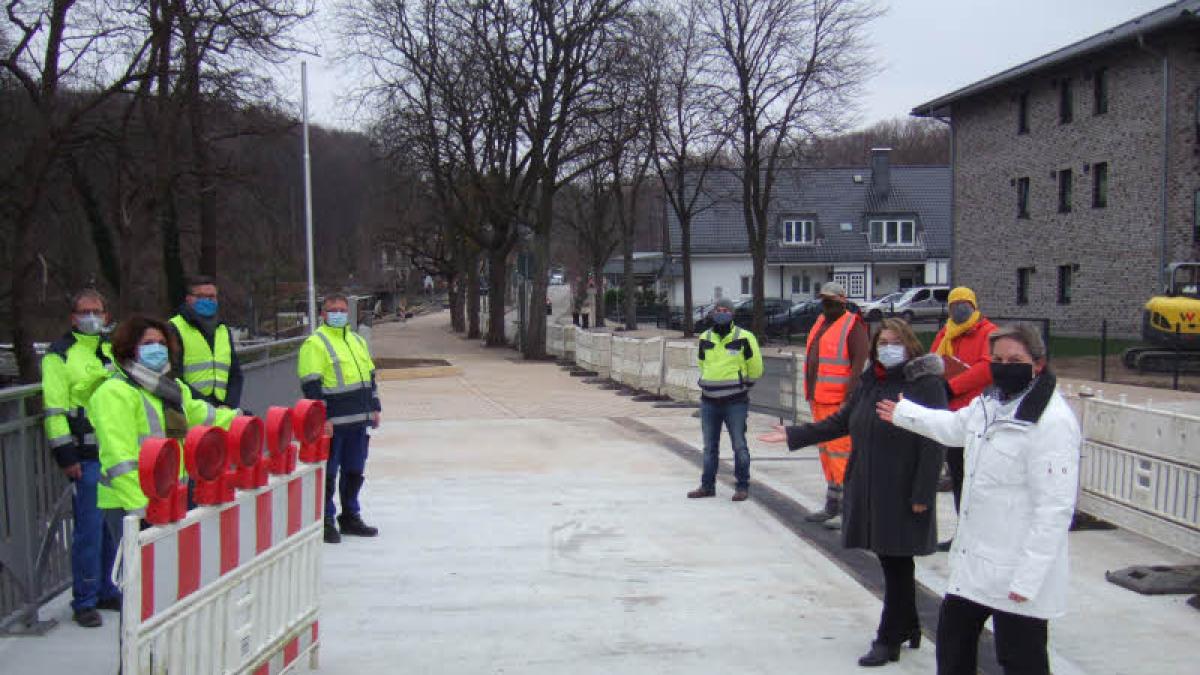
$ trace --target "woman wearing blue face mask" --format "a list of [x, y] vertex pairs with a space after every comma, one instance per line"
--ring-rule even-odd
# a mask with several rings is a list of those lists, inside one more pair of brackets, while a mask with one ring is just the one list
[[934, 409], [947, 407], [941, 359], [934, 355], [920, 356], [925, 351], [907, 323], [898, 319], [885, 319], [870, 345], [871, 366], [866, 369], [853, 393], [837, 413], [816, 423], [790, 427], [777, 426], [774, 432], [758, 437], [762, 442], [785, 443], [793, 450], [850, 434], [853, 449], [846, 472], [842, 534], [844, 547], [869, 549], [878, 556], [885, 576], [884, 602], [880, 622], [869, 652], [858, 660], [860, 666], [879, 666], [898, 660], [902, 643], [908, 641], [912, 648], [919, 647], [921, 634], [915, 602], [914, 556], [934, 553], [936, 542], [935, 495], [943, 454], [942, 446], [919, 435], [887, 424], [876, 416], [875, 403], [903, 395]]
[[171, 437], [181, 441], [192, 426], [213, 425], [228, 429], [238, 410], [214, 406], [193, 396], [191, 389], [168, 371], [173, 348], [167, 324], [144, 316], [134, 316], [121, 323], [111, 339], [116, 371], [91, 397], [86, 407], [97, 436], [101, 469], [97, 500], [115, 540], [121, 537], [121, 520], [125, 514], [143, 515], [147, 501], [139, 482], [137, 466], [142, 441], [149, 437]]

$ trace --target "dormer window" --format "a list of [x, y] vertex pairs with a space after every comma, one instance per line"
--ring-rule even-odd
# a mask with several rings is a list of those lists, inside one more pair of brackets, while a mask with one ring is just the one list
[[783, 244], [788, 245], [793, 245], [812, 244], [815, 240], [815, 221], [811, 220], [785, 220], [783, 223]]
[[870, 243], [875, 246], [915, 246], [915, 222], [911, 220], [870, 220], [869, 228]]

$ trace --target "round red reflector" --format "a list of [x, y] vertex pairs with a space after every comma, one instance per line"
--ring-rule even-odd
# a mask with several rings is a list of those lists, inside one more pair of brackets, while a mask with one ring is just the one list
[[323, 402], [313, 400], [303, 399], [298, 401], [293, 410], [294, 433], [307, 445], [317, 441], [323, 433], [325, 421], [325, 406]]
[[229, 443], [229, 456], [231, 461], [242, 467], [250, 467], [257, 464], [261, 455], [264, 436], [264, 429], [262, 421], [256, 417], [246, 416], [238, 416], [232, 423], [228, 437]]
[[277, 456], [290, 445], [293, 439], [293, 428], [291, 410], [287, 408], [274, 406], [268, 409], [266, 424], [267, 446], [270, 456]]
[[179, 480], [180, 454], [179, 447], [174, 439], [164, 438], [150, 438], [143, 443], [139, 455], [139, 480], [142, 491], [149, 499], [162, 499], [168, 497]]
[[225, 467], [227, 452], [226, 434], [222, 429], [215, 427], [199, 426], [190, 430], [185, 439], [185, 461], [188, 472], [194, 479], [209, 481], [217, 479], [222, 473]]

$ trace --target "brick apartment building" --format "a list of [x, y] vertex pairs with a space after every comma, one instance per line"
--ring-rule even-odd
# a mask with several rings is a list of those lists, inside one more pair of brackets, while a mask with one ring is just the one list
[[1200, 259], [1200, 0], [1182, 0], [916, 107], [912, 115], [944, 119], [951, 125], [953, 149], [953, 198], [952, 282], [976, 288], [986, 313], [996, 316], [1050, 318], [1054, 333], [1095, 334], [1104, 318], [1118, 335], [1140, 332], [1142, 303], [1162, 289], [1162, 268], [1171, 261]]

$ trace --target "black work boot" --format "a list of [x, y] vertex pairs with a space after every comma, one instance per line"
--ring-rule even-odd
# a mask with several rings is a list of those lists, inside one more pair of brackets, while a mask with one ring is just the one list
[[330, 544], [336, 544], [341, 542], [341, 535], [335, 522], [333, 517], [328, 516], [324, 518], [324, 542]]
[[341, 514], [337, 518], [342, 534], [350, 536], [371, 537], [377, 536], [378, 532], [377, 528], [366, 525], [362, 520], [359, 514]]
[[94, 608], [79, 609], [73, 613], [73, 620], [80, 626], [86, 628], [93, 628], [102, 626], [103, 622], [99, 612]]
[[814, 512], [805, 517], [805, 520], [809, 522], [823, 522], [828, 521], [836, 517], [840, 514], [840, 500], [828, 498], [824, 507], [821, 511]]

